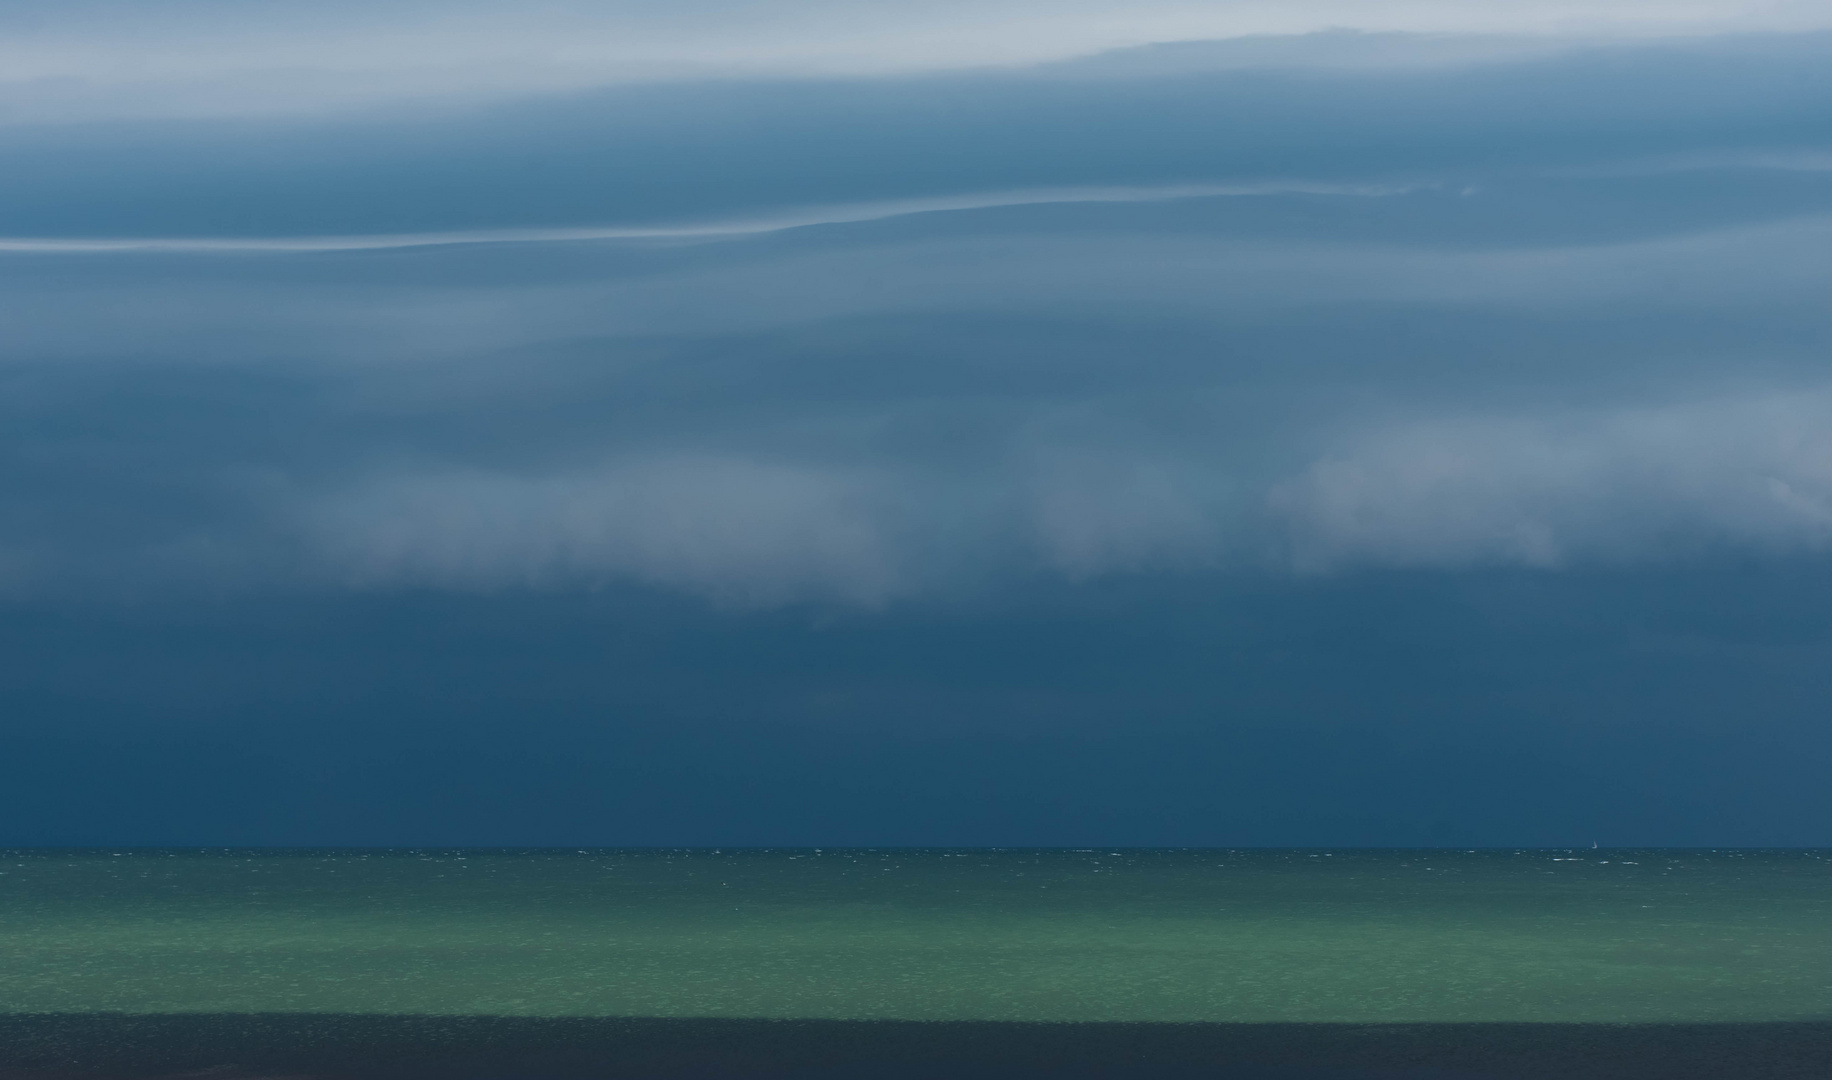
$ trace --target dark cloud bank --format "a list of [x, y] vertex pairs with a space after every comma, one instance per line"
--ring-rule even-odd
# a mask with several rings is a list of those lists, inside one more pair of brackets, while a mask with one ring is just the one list
[[[1168, 46], [1001, 75], [653, 86], [485, 106], [299, 119], [18, 125], [0, 131], [10, 166], [1, 255], [1, 491], [0, 843], [87, 843], [1824, 844], [1832, 619], [1832, 304], [1832, 41], [1800, 35], [1610, 46], [1431, 63], [1339, 60], [1418, 42], [1335, 37], [1242, 46]], [[828, 222], [731, 234], [366, 247], [269, 239], [785, 220]], [[242, 242], [238, 250], [96, 249], [71, 242], [156, 237]], [[885, 201], [942, 198], [966, 208], [892, 214]]]

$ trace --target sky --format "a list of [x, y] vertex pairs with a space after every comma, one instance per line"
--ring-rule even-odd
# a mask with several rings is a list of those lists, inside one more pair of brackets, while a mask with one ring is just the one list
[[17, 0], [0, 23], [0, 845], [1827, 845], [1832, 837], [1832, 2], [836, 2], [264, 3]]

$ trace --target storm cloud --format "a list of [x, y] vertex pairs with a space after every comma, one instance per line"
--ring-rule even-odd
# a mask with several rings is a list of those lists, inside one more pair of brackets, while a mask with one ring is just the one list
[[[1482, 188], [1208, 194], [1130, 202], [1040, 202], [684, 240], [519, 241], [334, 252], [16, 252], [9, 313], [13, 516], [6, 543], [16, 588], [132, 577], [239, 587], [588, 587], [621, 577], [761, 604], [816, 599], [873, 604], [1002, 574], [1094, 575], [1189, 568], [1304, 574], [1378, 565], [1623, 563], [1818, 549], [1826, 522], [1828, 390], [1819, 352], [1832, 267], [1819, 173], [1746, 167], [1599, 179], [1517, 177]], [[1545, 237], [1532, 227], [1549, 203], [1597, 224]], [[1614, 212], [1647, 197], [1654, 221]]]
[[[1284, 797], [1247, 781], [1394, 747], [1391, 762], [1544, 757], [1519, 799], [1541, 798], [1594, 729], [1614, 762], [1638, 761], [1647, 732], [1690, 732], [1684, 813], [1638, 817], [1647, 836], [1714, 837], [1704, 763], [1759, 713], [1778, 746], [1824, 747], [1813, 718], [1832, 626], [1818, 611], [1832, 522], [1832, 17], [1825, 4], [1089, 4], [632, 4], [316, 6], [12, 6], [0, 63], [0, 295], [0, 598], [20, 669], [5, 676], [25, 760], [64, 760], [60, 730], [287, 731], [230, 753], [317, 762], [305, 733], [332, 730], [364, 761], [364, 724], [399, 715], [388, 754], [454, 735], [481, 762], [507, 722], [639, 758], [651, 726], [702, 732], [652, 752], [672, 761], [716, 744], [729, 773], [761, 730], [1094, 740], [1056, 762], [1082, 793], [1106, 791], [1095, 757], [1137, 765], [1108, 794], [1136, 802], [1181, 750], [1112, 741], [1175, 730], [1255, 801]], [[1471, 790], [1364, 833], [1386, 841], [1524, 836], [1519, 815], [1446, 826]], [[1004, 833], [956, 822], [956, 840], [1062, 841], [1038, 812], [1011, 810]], [[1351, 833], [1352, 799], [1274, 834], [1302, 842]], [[1116, 814], [1116, 836], [1193, 842], [1221, 835]], [[1805, 793], [1756, 831], [1795, 839]], [[880, 837], [937, 837], [882, 807]], [[764, 815], [752, 840], [815, 836]], [[637, 839], [718, 838], [661, 820]], [[575, 836], [529, 819], [515, 838]], [[1598, 802], [1570, 823], [1630, 813]]]

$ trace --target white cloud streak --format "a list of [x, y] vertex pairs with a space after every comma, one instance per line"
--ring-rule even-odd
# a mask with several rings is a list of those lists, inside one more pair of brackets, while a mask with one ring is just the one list
[[793, 208], [762, 216], [672, 225], [503, 229], [389, 234], [271, 237], [0, 237], [0, 252], [24, 254], [106, 254], [137, 253], [210, 255], [314, 253], [486, 244], [693, 240], [740, 238], [815, 226], [872, 222], [916, 214], [1055, 204], [1147, 202], [1209, 197], [1309, 194], [1372, 197], [1396, 195], [1415, 189], [1410, 185], [1348, 185], [1292, 181], [1254, 184], [1193, 184], [1129, 187], [1071, 187], [971, 193]]

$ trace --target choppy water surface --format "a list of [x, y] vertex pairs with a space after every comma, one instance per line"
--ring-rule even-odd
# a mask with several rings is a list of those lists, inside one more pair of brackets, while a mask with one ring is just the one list
[[1832, 1018], [1832, 853], [1740, 851], [1235, 852], [1231, 851], [828, 851], [344, 852], [9, 852], [0, 857], [0, 1012], [313, 1012], [589, 1016], [1232, 1021], [1730, 1021]]

